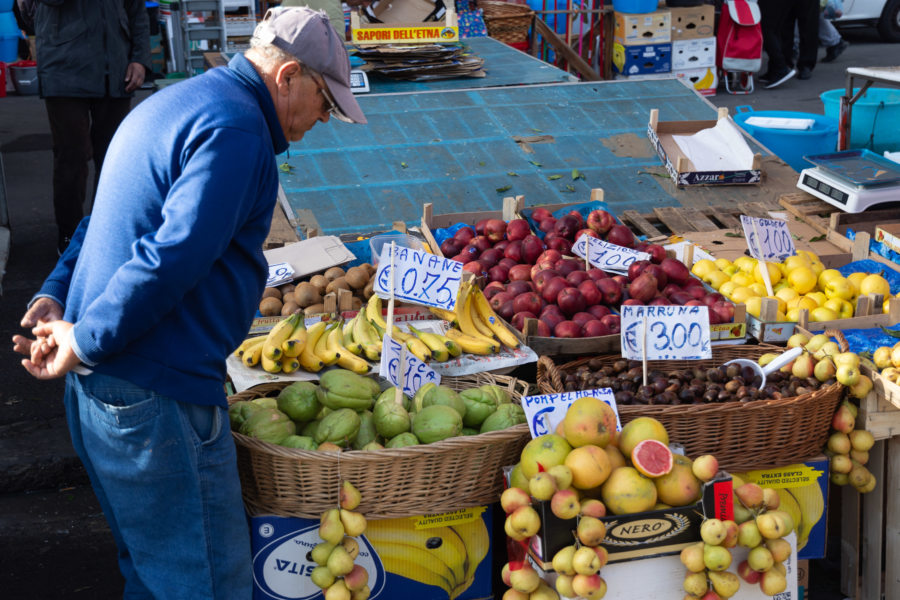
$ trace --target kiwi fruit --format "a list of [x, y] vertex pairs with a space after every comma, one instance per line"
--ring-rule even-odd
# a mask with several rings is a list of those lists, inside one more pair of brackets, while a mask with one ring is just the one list
[[367, 300], [373, 295], [374, 291], [374, 287], [375, 279], [371, 278], [367, 283], [362, 292], [364, 299]]
[[301, 309], [293, 300], [288, 300], [283, 304], [280, 315], [284, 316], [288, 316]]
[[282, 285], [278, 288], [282, 295], [282, 300], [291, 294], [292, 294], [295, 288], [295, 284], [290, 283]]
[[293, 295], [294, 301], [299, 307], [303, 308], [322, 302], [322, 295], [320, 291], [315, 285], [310, 282], [302, 282], [296, 286]]
[[330, 280], [326, 279], [324, 275], [318, 274], [310, 278], [309, 282], [318, 289], [320, 294], [324, 294], [327, 286]]
[[340, 289], [350, 290], [350, 287], [345, 277], [341, 276], [331, 281], [328, 285], [326, 289], [326, 293], [336, 292], [339, 288]]
[[264, 316], [277, 316], [281, 314], [282, 304], [281, 299], [269, 296], [263, 298], [259, 305], [259, 311]]
[[266, 287], [263, 292], [261, 298], [267, 298], [271, 297], [280, 300], [282, 299], [282, 292], [277, 288], [270, 287]]
[[345, 271], [340, 267], [332, 267], [324, 272], [324, 276], [326, 280], [330, 282], [345, 275]]
[[354, 289], [359, 290], [364, 288], [371, 277], [368, 272], [364, 267], [358, 266], [357, 267], [353, 267], [347, 270], [345, 277], [348, 284]]
[[364, 263], [359, 266], [366, 269], [370, 277], [375, 274], [375, 273], [377, 269], [375, 266], [370, 263]]
[[312, 316], [318, 314], [322, 314], [325, 312], [325, 308], [324, 303], [319, 303], [309, 306], [304, 309], [304, 316]]

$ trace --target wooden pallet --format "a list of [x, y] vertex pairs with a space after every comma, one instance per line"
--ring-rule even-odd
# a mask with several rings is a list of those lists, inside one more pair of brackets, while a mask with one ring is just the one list
[[780, 205], [790, 213], [811, 226], [822, 234], [827, 234], [832, 214], [840, 211], [833, 206], [806, 192], [797, 192], [781, 195], [778, 200]]
[[652, 239], [673, 234], [678, 235], [693, 232], [714, 231], [722, 229], [733, 229], [740, 228], [740, 214], [756, 217], [768, 217], [771, 210], [778, 210], [778, 207], [760, 202], [738, 203], [734, 209], [722, 207], [691, 208], [685, 207], [664, 207], [654, 208], [652, 213], [641, 214], [633, 210], [625, 210], [618, 215], [621, 221], [637, 233], [645, 235]]

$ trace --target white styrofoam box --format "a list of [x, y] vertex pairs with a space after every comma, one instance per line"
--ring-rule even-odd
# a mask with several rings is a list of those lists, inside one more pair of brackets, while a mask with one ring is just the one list
[[718, 79], [717, 70], [714, 66], [695, 69], [673, 71], [673, 75], [677, 78], [686, 79], [700, 94], [709, 96], [715, 95], [718, 84]]
[[711, 67], [715, 66], [716, 60], [716, 37], [703, 38], [676, 40], [672, 42], [672, 69], [678, 71], [692, 69], [698, 69], [702, 67]]

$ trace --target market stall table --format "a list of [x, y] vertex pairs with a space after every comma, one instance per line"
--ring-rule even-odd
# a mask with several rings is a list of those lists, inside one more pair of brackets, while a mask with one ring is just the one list
[[[900, 66], [893, 67], [847, 67], [846, 94], [840, 98], [840, 109], [837, 150], [848, 150], [851, 126], [852, 105], [862, 97], [873, 83], [877, 83], [891, 86], [900, 87]], [[854, 94], [854, 79], [862, 80], [859, 90]]]
[[751, 142], [751, 147], [762, 152], [763, 181], [757, 185], [676, 188], [646, 136], [651, 108], [659, 108], [663, 120], [715, 120], [715, 107], [677, 79], [651, 81], [611, 81], [399, 94], [367, 94], [357, 97], [370, 124], [361, 128], [334, 121], [323, 127], [316, 127], [278, 159], [281, 166], [282, 203], [292, 223], [302, 231], [313, 228], [331, 234], [371, 232], [397, 221], [414, 222], [420, 218], [423, 202], [433, 202], [435, 214], [497, 209], [503, 196], [525, 195], [527, 205], [586, 201], [592, 188], [602, 187], [613, 211], [645, 211], [658, 206], [733, 206], [740, 202], [773, 201], [781, 194], [796, 191], [796, 173], [780, 160]]

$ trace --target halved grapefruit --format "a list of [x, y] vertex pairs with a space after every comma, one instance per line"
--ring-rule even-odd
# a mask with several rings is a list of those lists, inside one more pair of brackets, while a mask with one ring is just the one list
[[648, 477], [653, 478], [662, 476], [668, 474], [672, 470], [674, 462], [673, 454], [666, 444], [654, 439], [647, 439], [638, 443], [631, 452], [631, 460], [633, 465], [639, 472]]

